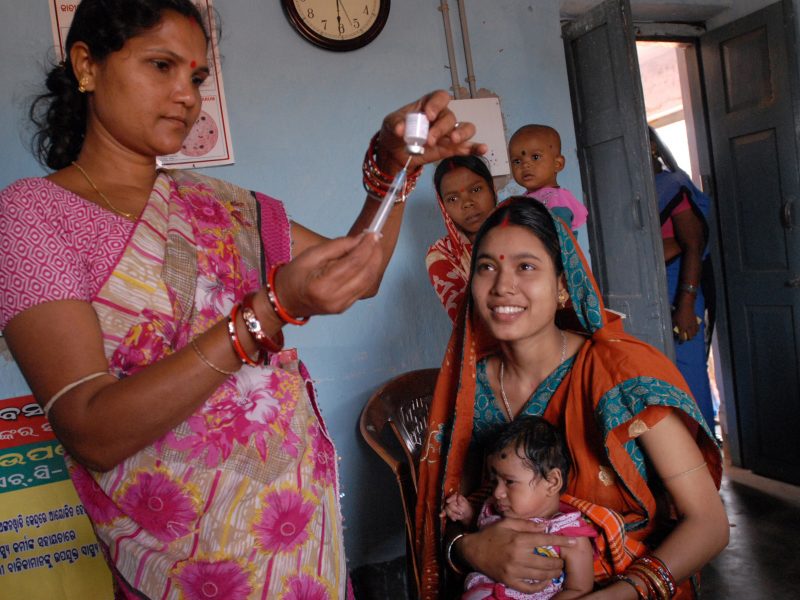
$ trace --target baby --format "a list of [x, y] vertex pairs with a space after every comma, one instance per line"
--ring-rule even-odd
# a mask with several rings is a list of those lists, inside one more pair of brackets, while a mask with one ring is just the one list
[[[569, 547], [539, 547], [534, 549], [535, 553], [547, 556], [562, 556], [566, 569], [559, 578], [552, 580], [546, 588], [533, 594], [524, 593], [502, 586], [502, 596], [498, 592], [498, 584], [482, 573], [472, 572], [466, 578], [463, 600], [481, 600], [491, 598], [509, 598], [529, 600], [544, 600], [552, 598], [559, 600], [579, 598], [593, 590], [593, 545], [589, 538], [596, 537], [596, 531], [583, 520], [580, 512], [558, 501], [566, 486], [571, 460], [563, 437], [557, 428], [541, 417], [531, 416], [520, 416], [502, 429], [489, 451], [488, 463], [493, 485], [492, 495], [485, 502], [477, 518], [478, 529], [502, 519], [522, 519], [544, 524], [546, 533], [557, 533], [577, 538], [576, 546]], [[448, 518], [470, 526], [474, 525], [474, 508], [462, 494], [453, 494], [446, 499], [445, 512]]]
[[565, 167], [565, 159], [561, 152], [561, 141], [558, 132], [548, 125], [530, 124], [522, 127], [513, 134], [509, 143], [509, 152], [512, 174], [515, 181], [527, 190], [527, 196], [537, 199], [555, 214], [564, 220], [573, 232], [586, 223], [588, 212], [584, 205], [576, 199], [572, 193], [558, 186], [557, 175]]

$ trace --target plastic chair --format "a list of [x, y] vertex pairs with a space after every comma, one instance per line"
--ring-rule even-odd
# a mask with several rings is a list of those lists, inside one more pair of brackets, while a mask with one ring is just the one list
[[417, 494], [417, 466], [427, 427], [427, 417], [439, 369], [433, 368], [409, 372], [393, 378], [376, 391], [367, 402], [360, 416], [360, 431], [366, 442], [391, 468], [397, 480], [405, 518], [407, 538], [407, 580], [412, 592], [419, 596], [420, 581], [414, 547], [414, 525]]

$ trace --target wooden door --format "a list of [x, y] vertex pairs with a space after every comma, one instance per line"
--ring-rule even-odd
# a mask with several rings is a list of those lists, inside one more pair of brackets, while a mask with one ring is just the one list
[[798, 161], [797, 135], [800, 128], [797, 105], [798, 92], [794, 36], [795, 19], [790, 1], [773, 5], [704, 35], [700, 40], [716, 186], [716, 202], [718, 213], [718, 237], [721, 247], [736, 409], [738, 416], [742, 466], [769, 477], [800, 485], [800, 438], [795, 430], [800, 422], [800, 243], [800, 165]]
[[587, 199], [592, 266], [607, 306], [626, 315], [625, 330], [653, 345], [672, 357], [674, 353], [666, 288], [666, 278], [652, 171], [650, 163], [646, 121], [631, 15], [628, 0], [606, 0], [595, 8], [565, 26], [562, 30], [570, 82], [583, 187]]

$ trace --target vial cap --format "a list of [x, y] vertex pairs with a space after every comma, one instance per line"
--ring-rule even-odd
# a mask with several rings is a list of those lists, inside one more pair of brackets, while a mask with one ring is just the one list
[[424, 151], [424, 144], [427, 138], [429, 127], [429, 122], [425, 114], [420, 112], [415, 113], [407, 113], [405, 120], [405, 129], [404, 140], [406, 144], [406, 150], [411, 154], [422, 154]]

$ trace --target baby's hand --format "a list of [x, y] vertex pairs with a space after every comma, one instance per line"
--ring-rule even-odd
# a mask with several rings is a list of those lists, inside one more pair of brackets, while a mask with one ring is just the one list
[[474, 516], [474, 511], [468, 500], [462, 495], [457, 493], [449, 496], [445, 501], [445, 506], [442, 514], [446, 515], [450, 520], [460, 522], [464, 524], [471, 524]]

